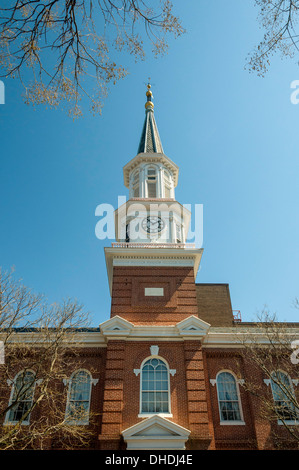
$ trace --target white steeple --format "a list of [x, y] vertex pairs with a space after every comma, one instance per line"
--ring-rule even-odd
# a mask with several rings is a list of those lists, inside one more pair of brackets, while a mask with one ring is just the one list
[[156, 243], [165, 245], [174, 244], [183, 246], [186, 240], [191, 213], [175, 200], [175, 187], [177, 186], [179, 169], [164, 153], [154, 114], [153, 97], [150, 84], [148, 84], [146, 93], [147, 99], [145, 106], [145, 118], [137, 154], [123, 169], [125, 186], [129, 189], [129, 201], [115, 213], [116, 231], [116, 240], [120, 242], [141, 244]]
[[137, 154], [124, 168], [124, 184], [129, 190], [129, 198], [143, 198], [154, 199], [158, 198], [175, 199], [175, 193], [174, 189], [177, 184], [179, 169], [164, 153], [155, 118], [154, 113], [153, 95], [150, 89], [152, 85], [148, 84], [146, 93], [147, 101], [145, 105], [145, 118]]

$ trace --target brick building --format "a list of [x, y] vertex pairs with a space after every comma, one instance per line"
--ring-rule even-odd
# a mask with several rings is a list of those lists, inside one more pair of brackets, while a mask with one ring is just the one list
[[[240, 352], [240, 345], [236, 340], [236, 331], [246, 334], [255, 326], [242, 322], [233, 314], [228, 284], [203, 284], [195, 282], [203, 250], [186, 243], [191, 213], [175, 200], [175, 188], [178, 182], [178, 168], [164, 153], [154, 116], [151, 90], [148, 85], [145, 119], [137, 155], [124, 168], [124, 182], [129, 191], [129, 200], [115, 212], [116, 242], [104, 249], [111, 296], [111, 316], [97, 328], [82, 332], [84, 347], [78, 357], [78, 369], [70, 372], [70, 380], [61, 385], [71, 387], [74, 374], [82, 372], [90, 378], [85, 398], [87, 409], [99, 413], [100, 417], [94, 432], [94, 449], [272, 449], [276, 447], [273, 437], [277, 433], [284, 437], [286, 448], [295, 445], [279, 422], [271, 423], [260, 415], [258, 400], [243, 389], [242, 381], [254, 373]], [[293, 393], [297, 393], [298, 376], [286, 377]], [[254, 372], [255, 380], [265, 386], [265, 393], [271, 389], [264, 382], [263, 372]], [[88, 375], [91, 363], [95, 372]], [[48, 448], [56, 448], [54, 440]], [[70, 398], [63, 406], [69, 407]]]

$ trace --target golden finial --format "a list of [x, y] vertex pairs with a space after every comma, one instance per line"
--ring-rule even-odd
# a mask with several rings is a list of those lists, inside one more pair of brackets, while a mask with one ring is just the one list
[[154, 105], [152, 101], [153, 95], [150, 89], [151, 89], [151, 86], [149, 82], [147, 85], [147, 90], [146, 94], [147, 98], [147, 103], [146, 101], [145, 108], [148, 109], [153, 109], [154, 107]]

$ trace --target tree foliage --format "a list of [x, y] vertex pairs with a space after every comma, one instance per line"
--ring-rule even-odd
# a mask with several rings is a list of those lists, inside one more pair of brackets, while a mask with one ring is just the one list
[[79, 368], [80, 360], [78, 356], [81, 347], [80, 334], [89, 325], [88, 315], [77, 301], [68, 299], [59, 304], [49, 305], [44, 297], [33, 292], [14, 277], [13, 273], [0, 271], [0, 340], [4, 343], [5, 361], [0, 366], [0, 450], [29, 449], [43, 449], [48, 447], [51, 441], [65, 449], [88, 446], [93, 436], [92, 426], [95, 421], [95, 415], [89, 414], [89, 426], [70, 425], [65, 411], [68, 397], [68, 381], [72, 373]]
[[247, 66], [250, 71], [262, 76], [268, 71], [271, 57], [276, 53], [280, 53], [282, 57], [294, 57], [299, 50], [299, 38], [297, 30], [298, 26], [299, 4], [299, 0], [255, 0], [255, 4], [259, 9], [258, 19], [264, 34], [263, 38], [254, 50], [249, 56]]
[[[250, 326], [245, 334], [243, 329], [242, 335], [237, 335], [242, 345], [241, 354], [246, 364], [252, 369], [244, 381], [243, 387], [256, 398], [259, 408], [259, 415], [269, 422], [273, 424], [272, 428], [273, 438], [277, 446], [284, 446], [286, 437], [276, 430], [277, 423], [285, 429], [291, 440], [299, 446], [299, 432], [298, 427], [299, 417], [298, 382], [299, 363], [293, 347], [299, 348], [299, 334], [296, 325], [278, 322], [275, 315], [265, 309], [258, 317], [258, 321]], [[297, 299], [294, 307], [299, 308]]]
[[167, 50], [167, 37], [172, 34], [176, 37], [184, 32], [179, 20], [173, 13], [173, 7], [170, 0], [15, 0], [3, 0], [0, 7], [0, 65], [2, 69], [2, 77], [14, 77], [19, 79], [25, 88], [25, 99], [27, 103], [44, 104], [54, 107], [61, 103], [65, 104], [73, 117], [81, 115], [80, 101], [83, 96], [87, 97], [93, 112], [100, 112], [109, 85], [114, 84], [128, 73], [125, 67], [114, 60], [120, 53], [126, 51], [137, 60], [145, 58], [145, 42], [150, 41], [155, 55], [163, 53]]

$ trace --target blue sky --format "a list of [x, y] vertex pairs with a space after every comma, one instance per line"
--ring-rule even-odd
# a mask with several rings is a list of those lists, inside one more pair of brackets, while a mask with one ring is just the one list
[[118, 195], [128, 195], [123, 183], [122, 167], [136, 155], [144, 117], [144, 108], [147, 77], [151, 76], [156, 118], [165, 153], [181, 168], [175, 197], [183, 204], [203, 204], [204, 212], [203, 242], [204, 252], [197, 282], [229, 283], [233, 308], [241, 310], [243, 320], [251, 321], [265, 305], [282, 320], [297, 321], [299, 312], [291, 306], [299, 291], [298, 279], [299, 263], [298, 173], [299, 169], [298, 146], [299, 106], [291, 103], [291, 82], [299, 79], [299, 68], [296, 60], [282, 60], [278, 57], [273, 58], [270, 70], [264, 78], [257, 77], [244, 70], [246, 56], [263, 35], [256, 21], [257, 11], [252, 2], [241, 2], [237, 0], [191, 0], [187, 2], [175, 2], [175, 8], [188, 32], [178, 40], [171, 40], [168, 54], [156, 60], [149, 55], [146, 61], [135, 64], [130, 57], [126, 58], [130, 74], [111, 89], [101, 116], [92, 117], [86, 109], [83, 118], [73, 122], [61, 109], [32, 108], [22, 102], [22, 89], [16, 81], [5, 80], [6, 104], [0, 106], [1, 138], [0, 265], [7, 269], [14, 265], [17, 278], [22, 278], [25, 284], [46, 295], [51, 302], [67, 297], [77, 298], [91, 314], [93, 326], [108, 319], [110, 314], [110, 301], [103, 246], [110, 246], [111, 240], [98, 240], [95, 235], [95, 210], [98, 204], [109, 203], [116, 207]]

